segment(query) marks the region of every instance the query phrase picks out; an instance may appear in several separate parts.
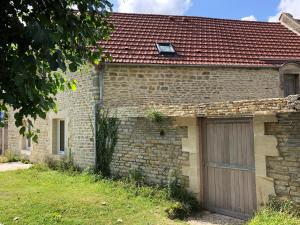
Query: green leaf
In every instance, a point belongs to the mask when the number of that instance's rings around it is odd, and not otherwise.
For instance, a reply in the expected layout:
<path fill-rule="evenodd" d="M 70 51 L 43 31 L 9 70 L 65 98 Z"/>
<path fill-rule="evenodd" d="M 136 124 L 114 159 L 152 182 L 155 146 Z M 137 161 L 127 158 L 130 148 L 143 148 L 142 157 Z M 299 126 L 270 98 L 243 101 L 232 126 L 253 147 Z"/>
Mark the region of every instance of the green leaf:
<path fill-rule="evenodd" d="M 26 130 L 26 128 L 25 127 L 21 127 L 20 131 L 18 132 L 22 135 L 24 135 Z"/>
<path fill-rule="evenodd" d="M 95 65 L 99 65 L 100 61 L 98 58 L 95 58 L 93 61 L 93 62 Z"/>
<path fill-rule="evenodd" d="M 72 72 L 76 72 L 77 70 L 77 64 L 75 63 L 70 63 L 69 66 L 69 70 Z"/>
<path fill-rule="evenodd" d="M 72 91 L 76 91 L 77 87 L 76 84 L 72 83 L 71 85 L 71 89 Z"/>
<path fill-rule="evenodd" d="M 32 138 L 33 142 L 38 143 L 38 136 L 36 135 L 35 134 Z"/>
<path fill-rule="evenodd" d="M 74 1 L 64 0 L 60 0 L 58 5 L 55 0 L 43 1 L 38 0 L 36 1 L 10 1 L 15 4 L 3 4 L 2 9 L 3 13 L 1 19 L 4 26 L 0 33 L 0 46 L 1 52 L 0 56 L 1 76 L 0 107 L 2 102 L 15 111 L 15 124 L 24 134 L 23 121 L 24 118 L 32 118 L 35 120 L 39 118 L 45 119 L 48 111 L 51 110 L 57 112 L 56 99 L 56 95 L 63 91 L 68 87 L 75 92 L 76 88 L 76 81 L 68 82 L 71 78 L 66 75 L 67 68 L 72 72 L 74 72 L 87 62 L 91 62 L 97 65 L 101 63 L 103 52 L 100 46 L 98 52 L 94 52 L 92 46 L 96 46 L 98 42 L 107 38 L 112 29 L 107 20 L 111 10 L 111 4 L 106 0 L 96 0 L 80 1 L 76 2 L 80 11 L 80 15 L 74 15 L 73 7 Z M 0 110 L 7 112 L 7 109 Z M 4 125 L 2 121 L 0 125 Z M 31 7 L 28 7 L 29 2 Z"/>

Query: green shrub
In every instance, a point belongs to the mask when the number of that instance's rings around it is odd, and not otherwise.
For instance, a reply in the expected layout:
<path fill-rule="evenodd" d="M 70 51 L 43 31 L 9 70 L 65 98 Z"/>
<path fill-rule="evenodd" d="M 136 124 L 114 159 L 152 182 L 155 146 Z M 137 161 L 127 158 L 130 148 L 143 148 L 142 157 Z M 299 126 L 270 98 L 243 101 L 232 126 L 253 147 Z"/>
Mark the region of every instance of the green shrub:
<path fill-rule="evenodd" d="M 14 152 L 10 150 L 6 150 L 5 153 L 5 157 L 7 158 L 7 162 L 15 162 L 20 161 L 20 159 Z"/>
<path fill-rule="evenodd" d="M 64 172 L 79 172 L 82 170 L 72 162 L 74 161 L 70 159 L 69 159 L 55 160 L 53 158 L 47 157 L 49 158 L 46 158 L 45 162 L 50 169 L 55 170 L 61 171 Z"/>
<path fill-rule="evenodd" d="M 267 208 L 257 213 L 254 218 L 249 221 L 248 225 L 298 225 L 300 224 L 300 220 L 286 213 L 278 212 Z"/>
<path fill-rule="evenodd" d="M 164 122 L 162 121 L 166 118 L 164 114 L 163 113 L 158 111 L 154 109 L 150 109 L 147 113 L 147 117 L 150 121 L 158 123 Z"/>
<path fill-rule="evenodd" d="M 91 178 L 92 178 L 93 183 L 94 182 L 97 182 L 103 180 L 105 177 L 100 173 L 102 172 L 97 172 L 95 168 L 96 167 L 89 167 L 85 168 L 82 172 L 82 174 L 87 175 Z"/>
<path fill-rule="evenodd" d="M 281 199 L 276 196 L 272 195 L 270 195 L 266 207 L 271 210 L 277 212 L 285 213 L 290 215 L 292 216 L 299 217 L 300 219 L 300 204 L 288 199 Z"/>
<path fill-rule="evenodd" d="M 265 208 L 261 211 L 256 214 L 254 218 L 250 221 L 248 225 L 299 225 L 300 223 L 300 204 L 295 202 L 291 200 L 284 199 L 280 199 L 279 197 L 272 195 L 271 194 Z"/>
<path fill-rule="evenodd" d="M 29 164 L 30 162 L 30 160 L 22 158 L 20 161 L 25 164 Z"/>
<path fill-rule="evenodd" d="M 133 182 L 128 179 L 122 179 L 120 180 L 109 180 L 117 187 L 121 187 L 125 189 L 128 193 L 135 197 L 138 196 L 146 197 L 156 202 L 166 200 L 168 200 L 168 196 L 167 189 L 165 188 L 163 188 L 157 185 L 156 186 L 152 186 L 143 184 L 144 185 L 138 185 L 134 182 Z"/>
<path fill-rule="evenodd" d="M 145 177 L 143 175 L 142 171 L 138 169 L 131 169 L 129 172 L 128 178 L 130 182 L 132 182 L 138 186 L 141 186 L 145 184 Z"/>
<path fill-rule="evenodd" d="M 182 217 L 181 213 L 185 212 L 186 213 L 185 218 L 189 216 L 193 211 L 199 210 L 199 204 L 195 196 L 179 183 L 178 175 L 177 171 L 173 170 L 170 170 L 168 176 L 168 188 L 167 186 L 168 194 L 169 198 L 177 201 L 181 203 L 184 210 L 180 210 L 180 216 Z M 168 209 L 166 210 L 172 212 L 173 212 L 172 208 Z"/>
<path fill-rule="evenodd" d="M 47 164 L 43 163 L 38 163 L 40 164 L 34 164 L 31 168 L 30 166 L 30 170 L 35 170 L 41 172 L 49 171 L 50 168 L 49 168 Z"/>
<path fill-rule="evenodd" d="M 173 219 L 178 219 L 182 220 L 186 218 L 186 217 L 190 215 L 191 211 L 191 209 L 187 206 L 184 204 L 180 202 L 174 202 L 170 207 L 165 210 L 167 214 L 168 218 Z"/>

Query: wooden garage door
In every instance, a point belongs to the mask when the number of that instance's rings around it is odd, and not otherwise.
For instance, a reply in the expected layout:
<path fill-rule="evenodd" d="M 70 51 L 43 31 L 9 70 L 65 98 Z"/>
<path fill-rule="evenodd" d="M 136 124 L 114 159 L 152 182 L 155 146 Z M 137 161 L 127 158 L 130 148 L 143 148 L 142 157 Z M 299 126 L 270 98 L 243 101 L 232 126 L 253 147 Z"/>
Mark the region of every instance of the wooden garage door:
<path fill-rule="evenodd" d="M 213 211 L 232 216 L 244 219 L 248 218 L 256 208 L 255 172 L 255 166 L 253 144 L 253 127 L 251 118 L 239 118 L 237 119 L 205 119 L 203 132 L 204 146 L 203 156 L 204 162 L 204 207 Z"/>

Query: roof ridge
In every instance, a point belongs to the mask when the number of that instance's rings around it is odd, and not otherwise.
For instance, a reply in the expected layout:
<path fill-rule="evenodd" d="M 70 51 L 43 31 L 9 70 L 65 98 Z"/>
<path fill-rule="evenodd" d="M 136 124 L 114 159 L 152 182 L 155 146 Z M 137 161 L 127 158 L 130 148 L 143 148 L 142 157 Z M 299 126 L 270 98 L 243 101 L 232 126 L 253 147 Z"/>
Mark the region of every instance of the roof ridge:
<path fill-rule="evenodd" d="M 280 24 L 279 20 L 278 22 L 260 21 L 248 21 L 237 19 L 231 19 L 219 18 L 209 17 L 199 16 L 181 15 L 164 14 L 144 13 L 130 13 L 116 12 L 112 12 L 112 15 L 116 14 L 123 15 L 130 15 L 134 16 L 138 15 L 145 16 L 164 17 L 174 17 L 185 18 L 202 19 L 206 19 L 222 21 L 228 21 L 246 23 L 257 23 L 274 24 Z"/>

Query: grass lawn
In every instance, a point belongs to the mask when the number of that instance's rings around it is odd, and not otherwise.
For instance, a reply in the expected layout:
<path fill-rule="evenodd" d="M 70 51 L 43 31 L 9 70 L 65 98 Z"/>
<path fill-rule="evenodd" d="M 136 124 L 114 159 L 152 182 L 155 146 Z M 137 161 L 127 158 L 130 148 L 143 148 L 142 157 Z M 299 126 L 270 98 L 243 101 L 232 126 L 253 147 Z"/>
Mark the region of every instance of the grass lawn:
<path fill-rule="evenodd" d="M 56 224 L 77 224 L 83 225 L 87 224 L 96 225 L 124 224 L 133 225 L 163 225 L 161 224 L 173 225 L 186 224 L 185 222 L 169 220 L 166 216 L 164 209 L 173 203 L 165 199 L 163 191 L 154 192 L 152 197 L 134 193 L 133 191 L 126 188 L 126 184 L 104 180 L 95 182 L 91 175 L 78 174 L 72 175 L 46 169 L 42 170 L 33 168 L 32 169 L 7 172 L 0 172 L 0 224 L 6 225 L 11 224 L 49 225 Z M 149 190 L 145 191 L 149 194 Z"/>
<path fill-rule="evenodd" d="M 248 225 L 300 225 L 300 220 L 285 213 L 276 212 L 271 210 L 265 209 L 258 213 L 257 214 L 249 223 Z"/>

